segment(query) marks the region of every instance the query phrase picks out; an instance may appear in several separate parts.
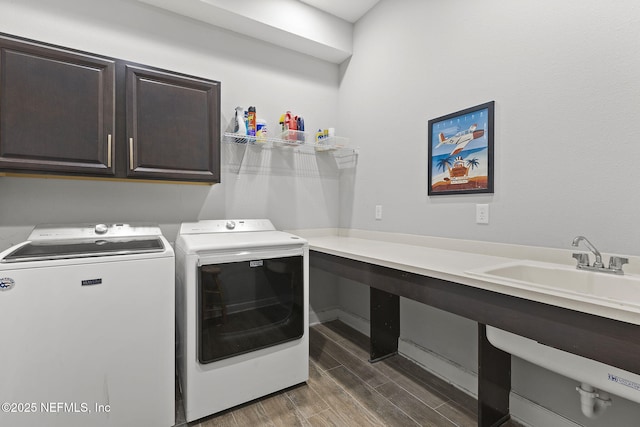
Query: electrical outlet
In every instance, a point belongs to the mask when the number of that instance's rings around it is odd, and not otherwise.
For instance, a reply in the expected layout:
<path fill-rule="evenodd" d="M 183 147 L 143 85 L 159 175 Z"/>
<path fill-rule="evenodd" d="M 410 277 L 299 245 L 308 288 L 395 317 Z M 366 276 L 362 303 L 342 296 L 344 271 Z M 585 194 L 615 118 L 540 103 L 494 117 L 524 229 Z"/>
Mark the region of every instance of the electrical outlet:
<path fill-rule="evenodd" d="M 378 220 L 382 220 L 382 205 L 376 205 L 375 208 L 375 219 Z"/>
<path fill-rule="evenodd" d="M 489 222 L 489 205 L 487 204 L 476 204 L 476 223 L 481 224 L 488 224 Z"/>

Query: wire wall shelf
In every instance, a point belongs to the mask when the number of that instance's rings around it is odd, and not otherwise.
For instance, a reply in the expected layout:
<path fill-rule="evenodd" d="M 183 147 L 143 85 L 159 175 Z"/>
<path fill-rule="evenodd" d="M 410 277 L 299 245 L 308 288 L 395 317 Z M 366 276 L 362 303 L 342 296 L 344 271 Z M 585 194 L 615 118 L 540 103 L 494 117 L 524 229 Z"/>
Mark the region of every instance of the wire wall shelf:
<path fill-rule="evenodd" d="M 271 151 L 269 158 L 279 154 L 286 157 L 294 155 L 300 158 L 293 160 L 291 168 L 299 174 L 307 175 L 314 170 L 311 164 L 316 163 L 326 170 L 328 162 L 325 156 L 333 158 L 334 169 L 339 173 L 341 169 L 354 168 L 357 162 L 358 150 L 350 145 L 349 138 L 335 136 L 325 137 L 316 141 L 316 135 L 310 132 L 296 131 L 290 130 L 282 133 L 276 137 L 252 136 L 228 132 L 224 133 L 222 142 L 232 149 L 233 155 L 229 156 L 228 167 L 239 175 L 241 170 L 250 171 L 266 169 L 267 159 L 259 155 L 261 151 Z M 319 154 L 317 160 L 311 159 Z"/>

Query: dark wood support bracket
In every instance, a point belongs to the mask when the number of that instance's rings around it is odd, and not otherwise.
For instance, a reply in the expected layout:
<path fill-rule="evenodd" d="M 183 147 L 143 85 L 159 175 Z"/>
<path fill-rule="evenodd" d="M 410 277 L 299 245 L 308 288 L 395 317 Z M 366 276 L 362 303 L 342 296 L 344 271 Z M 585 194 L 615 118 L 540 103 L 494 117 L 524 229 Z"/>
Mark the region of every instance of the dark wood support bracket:
<path fill-rule="evenodd" d="M 393 355 L 397 354 L 400 329 L 400 319 L 399 296 L 374 288 L 370 287 L 370 362 L 376 362 Z"/>
<path fill-rule="evenodd" d="M 490 427 L 499 426 L 510 418 L 509 411 L 509 397 L 511 386 L 511 354 L 505 352 L 494 347 L 486 338 L 486 325 L 478 323 L 478 427 Z"/>

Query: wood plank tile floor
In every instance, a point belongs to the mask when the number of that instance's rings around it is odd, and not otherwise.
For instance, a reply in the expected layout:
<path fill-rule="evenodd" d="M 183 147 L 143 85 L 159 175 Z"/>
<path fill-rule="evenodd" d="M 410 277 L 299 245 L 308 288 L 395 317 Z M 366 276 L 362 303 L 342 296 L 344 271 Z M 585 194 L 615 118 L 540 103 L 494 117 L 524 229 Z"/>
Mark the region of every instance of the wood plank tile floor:
<path fill-rule="evenodd" d="M 477 403 L 475 399 L 438 378 L 404 357 L 397 355 L 374 364 L 368 362 L 369 338 L 339 321 L 333 321 L 310 327 L 310 346 L 309 379 L 306 383 L 292 387 L 223 412 L 188 424 L 184 422 L 184 412 L 178 393 L 176 427 L 261 426 L 403 426 L 476 427 Z M 502 427 L 522 427 L 517 422 L 509 421 Z"/>

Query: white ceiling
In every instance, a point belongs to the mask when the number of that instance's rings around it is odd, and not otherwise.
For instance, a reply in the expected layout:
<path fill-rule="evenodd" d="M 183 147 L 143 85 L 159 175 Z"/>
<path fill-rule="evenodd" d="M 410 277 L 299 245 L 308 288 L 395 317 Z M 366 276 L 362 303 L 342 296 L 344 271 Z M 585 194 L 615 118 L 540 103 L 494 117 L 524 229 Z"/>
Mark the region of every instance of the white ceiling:
<path fill-rule="evenodd" d="M 352 23 L 354 23 L 380 1 L 378 0 L 299 0 L 302 2 Z"/>
<path fill-rule="evenodd" d="M 376 4 L 379 0 L 212 0 L 136 0 L 141 2 L 254 38 L 338 64 L 350 57 L 352 53 L 354 23 Z"/>

